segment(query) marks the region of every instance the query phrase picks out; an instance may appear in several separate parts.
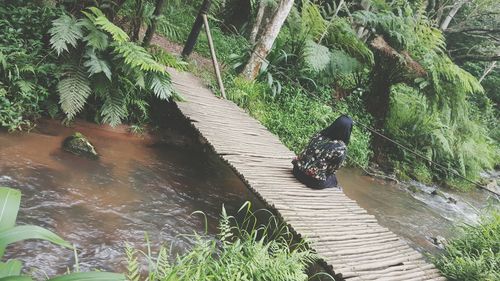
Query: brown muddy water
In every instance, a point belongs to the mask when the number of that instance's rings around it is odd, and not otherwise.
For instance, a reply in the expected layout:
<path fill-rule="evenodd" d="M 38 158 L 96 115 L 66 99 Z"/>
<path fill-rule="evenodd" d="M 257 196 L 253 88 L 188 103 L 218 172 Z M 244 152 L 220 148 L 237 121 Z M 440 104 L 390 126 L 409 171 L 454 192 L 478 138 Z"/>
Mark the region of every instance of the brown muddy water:
<path fill-rule="evenodd" d="M 380 224 L 391 230 L 407 241 L 409 245 L 421 252 L 435 255 L 441 251 L 432 241 L 434 237 L 441 236 L 446 239 L 452 238 L 461 232 L 456 230 L 460 225 L 477 223 L 481 215 L 487 214 L 490 209 L 499 209 L 500 205 L 497 197 L 483 190 L 477 189 L 467 193 L 462 193 L 434 186 L 427 186 L 417 182 L 411 182 L 403 184 L 396 184 L 364 175 L 358 170 L 345 169 L 338 172 L 339 180 L 346 195 L 354 200 L 371 214 L 376 216 Z M 439 196 L 430 194 L 437 189 L 445 196 Z M 453 198 L 456 202 L 448 199 Z"/>
<path fill-rule="evenodd" d="M 79 122 L 72 128 L 67 128 L 54 121 L 42 121 L 34 132 L 12 134 L 0 133 L 0 185 L 21 189 L 23 195 L 18 224 L 35 224 L 52 230 L 79 248 L 79 265 L 83 270 L 96 269 L 115 271 L 123 270 L 124 246 L 127 242 L 141 249 L 145 248 L 145 233 L 149 236 L 154 250 L 161 243 L 173 243 L 173 253 L 186 251 L 192 245 L 195 239 L 184 234 L 203 233 L 205 229 L 204 217 L 191 214 L 195 211 L 203 211 L 208 217 L 208 233 L 214 235 L 217 231 L 218 219 L 223 203 L 230 214 L 236 212 L 246 200 L 258 207 L 262 207 L 235 174 L 213 154 L 203 152 L 200 147 L 186 146 L 183 140 L 178 141 L 178 145 L 166 144 L 159 138 L 151 136 L 141 137 L 130 134 L 123 128 L 110 128 Z M 9 247 L 7 256 L 21 259 L 27 268 L 34 270 L 34 275 L 41 279 L 46 274 L 50 276 L 63 273 L 75 263 L 73 251 L 52 245 L 47 242 L 32 241 Z M 101 156 L 99 161 L 86 160 L 63 151 L 59 148 L 64 138 L 76 131 L 81 132 L 93 142 Z M 187 136 L 175 135 L 181 139 Z"/>
<path fill-rule="evenodd" d="M 102 127 L 78 121 L 73 128 L 67 128 L 54 121 L 42 121 L 34 132 L 10 134 L 0 131 L 0 185 L 18 188 L 24 193 L 18 224 L 34 224 L 51 229 L 78 247 L 80 269 L 85 270 L 94 269 L 120 271 L 124 268 L 124 246 L 127 242 L 138 248 L 145 248 L 145 233 L 149 236 L 153 250 L 161 243 L 173 244 L 173 254 L 187 251 L 195 239 L 184 234 L 204 233 L 205 224 L 202 216 L 190 215 L 195 211 L 203 211 L 208 217 L 208 233 L 213 236 L 217 231 L 218 218 L 223 203 L 230 214 L 234 213 L 246 201 L 251 201 L 255 208 L 263 208 L 259 202 L 232 171 L 211 152 L 206 152 L 193 134 L 173 130 L 166 139 L 163 135 L 141 137 L 128 133 L 125 127 L 114 128 Z M 364 175 L 358 170 L 342 169 L 338 176 L 345 193 L 378 218 L 380 224 L 400 235 L 413 247 L 423 252 L 438 253 L 437 248 L 430 242 L 430 238 L 438 235 L 448 238 L 455 236 L 454 225 L 462 223 L 473 223 L 477 221 L 479 212 L 490 204 L 499 205 L 488 194 L 480 191 L 464 194 L 444 191 L 446 195 L 457 200 L 456 205 L 441 197 L 429 195 L 435 188 L 413 183 L 419 192 L 410 192 L 406 186 L 387 183 Z M 11 246 L 6 255 L 21 259 L 38 279 L 64 272 L 75 264 L 73 252 L 44 242 L 32 241 Z M 62 140 L 76 131 L 83 133 L 94 143 L 102 157 L 97 161 L 87 160 L 62 151 L 60 147 Z"/>

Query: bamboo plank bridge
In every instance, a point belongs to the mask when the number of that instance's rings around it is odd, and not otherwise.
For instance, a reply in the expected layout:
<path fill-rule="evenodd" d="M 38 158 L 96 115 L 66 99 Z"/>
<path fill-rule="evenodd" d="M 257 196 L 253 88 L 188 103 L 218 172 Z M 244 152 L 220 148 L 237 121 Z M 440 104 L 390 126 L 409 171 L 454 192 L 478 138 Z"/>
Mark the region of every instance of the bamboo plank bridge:
<path fill-rule="evenodd" d="M 339 280 L 446 280 L 433 265 L 426 262 L 420 253 L 410 247 L 399 237 L 387 229 L 379 225 L 375 217 L 369 214 L 341 191 L 337 189 L 312 190 L 306 187 L 295 179 L 291 173 L 291 159 L 296 155 L 285 147 L 276 136 L 232 102 L 217 98 L 199 79 L 188 73 L 182 73 L 169 69 L 175 90 L 182 95 L 185 101 L 176 103 L 179 109 L 192 125 L 207 141 L 218 155 L 231 166 L 253 192 L 270 207 L 277 211 L 292 229 L 296 233 L 307 240 Z"/>

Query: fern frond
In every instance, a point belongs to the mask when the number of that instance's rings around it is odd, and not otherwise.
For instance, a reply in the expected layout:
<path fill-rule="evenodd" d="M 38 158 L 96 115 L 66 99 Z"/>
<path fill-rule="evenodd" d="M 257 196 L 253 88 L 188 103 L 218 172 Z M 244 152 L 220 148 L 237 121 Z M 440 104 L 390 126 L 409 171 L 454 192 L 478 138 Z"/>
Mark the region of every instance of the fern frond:
<path fill-rule="evenodd" d="M 57 88 L 60 98 L 60 102 L 63 112 L 67 115 L 68 119 L 72 119 L 76 114 L 82 110 L 85 104 L 87 99 L 91 93 L 90 83 L 86 75 L 84 70 L 79 67 L 70 67 L 64 74 L 65 78 L 59 81 Z"/>
<path fill-rule="evenodd" d="M 68 44 L 74 47 L 76 47 L 78 40 L 83 36 L 80 24 L 75 18 L 64 13 L 62 16 L 52 22 L 52 28 L 48 31 L 51 35 L 50 42 L 51 46 L 57 53 L 59 55 L 64 51 L 68 51 Z"/>
<path fill-rule="evenodd" d="M 179 59 L 166 51 L 162 48 L 161 47 L 156 45 L 152 45 L 149 50 L 155 61 L 166 66 L 174 68 L 178 70 L 185 71 L 187 70 L 188 63 Z"/>
<path fill-rule="evenodd" d="M 100 114 L 102 118 L 102 122 L 110 125 L 114 127 L 114 126 L 118 125 L 127 117 L 128 113 L 126 106 L 126 102 L 124 97 L 118 93 L 112 91 L 109 95 L 105 97 L 105 100 L 102 106 Z"/>
<path fill-rule="evenodd" d="M 175 40 L 181 38 L 180 30 L 179 26 L 176 25 L 172 22 L 166 17 L 162 15 L 158 19 L 158 31 L 163 35 L 171 39 Z"/>
<path fill-rule="evenodd" d="M 320 8 L 315 4 L 311 2 L 313 1 L 304 0 L 301 13 L 301 22 L 302 26 L 301 30 L 309 34 L 313 39 L 317 39 L 321 37 L 321 36 L 325 31 L 327 27 L 327 22 L 323 17 L 321 13 Z"/>
<path fill-rule="evenodd" d="M 139 281 L 140 279 L 140 266 L 137 257 L 137 252 L 132 246 L 127 243 L 126 242 L 125 251 L 126 251 L 127 271 L 126 278 L 127 276 L 127 281 Z"/>
<path fill-rule="evenodd" d="M 352 28 L 350 23 L 346 19 L 338 18 L 330 24 L 327 35 L 325 37 L 325 45 L 329 46 L 329 47 L 341 50 L 348 54 L 362 63 L 365 63 L 371 65 L 374 61 L 373 52 L 367 47 L 365 43 L 358 38 L 356 34 Z"/>
<path fill-rule="evenodd" d="M 304 61 L 308 68 L 314 72 L 318 73 L 322 71 L 327 67 L 330 62 L 331 53 L 327 47 L 316 43 L 311 40 L 307 40 L 305 46 L 303 56 Z"/>
<path fill-rule="evenodd" d="M 95 74 L 102 73 L 104 73 L 107 78 L 111 81 L 111 79 L 112 73 L 110 68 L 108 62 L 98 57 L 93 49 L 88 49 L 84 57 L 88 60 L 84 61 L 83 65 L 88 68 L 89 76 L 89 77 Z"/>
<path fill-rule="evenodd" d="M 172 268 L 168 260 L 169 255 L 167 250 L 163 245 L 160 249 L 157 260 L 155 273 L 156 273 L 155 280 L 165 280 L 169 275 Z"/>
<path fill-rule="evenodd" d="M 120 44 L 115 44 L 114 47 L 115 51 L 123 58 L 126 64 L 133 68 L 138 68 L 143 71 L 150 71 L 154 72 L 161 73 L 165 72 L 165 67 L 160 64 L 154 60 L 152 56 L 142 47 L 135 44 L 131 42 L 127 42 Z"/>
<path fill-rule="evenodd" d="M 101 10 L 96 7 L 91 7 L 87 9 L 91 12 L 82 11 L 83 14 L 97 26 L 101 29 L 109 33 L 112 37 L 115 42 L 122 43 L 127 42 L 129 39 L 127 33 L 107 19 L 107 18 Z"/>
<path fill-rule="evenodd" d="M 164 100 L 168 100 L 173 94 L 173 89 L 172 89 L 170 77 L 165 73 L 166 74 L 151 73 L 149 76 L 149 87 L 158 98 Z"/>
<path fill-rule="evenodd" d="M 109 44 L 108 37 L 108 35 L 97 28 L 96 26 L 91 20 L 87 19 L 82 19 L 81 22 L 82 27 L 86 29 L 88 33 L 87 34 L 83 39 L 88 45 L 97 50 L 103 50 L 107 48 Z"/>

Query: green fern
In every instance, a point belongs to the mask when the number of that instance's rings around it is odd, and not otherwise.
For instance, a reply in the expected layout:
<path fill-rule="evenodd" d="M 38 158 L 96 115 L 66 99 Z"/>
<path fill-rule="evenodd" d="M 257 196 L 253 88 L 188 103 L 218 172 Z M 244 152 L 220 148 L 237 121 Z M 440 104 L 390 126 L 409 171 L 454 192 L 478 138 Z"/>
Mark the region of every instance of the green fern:
<path fill-rule="evenodd" d="M 94 50 L 95 49 L 88 49 L 84 57 L 84 58 L 88 59 L 87 60 L 83 62 L 83 66 L 87 67 L 88 68 L 89 76 L 96 75 L 94 74 L 103 73 L 111 82 L 112 78 L 112 72 L 108 63 L 108 62 L 98 57 L 97 56 Z"/>
<path fill-rule="evenodd" d="M 143 71 L 151 71 L 161 73 L 165 72 L 165 67 L 160 64 L 154 60 L 152 56 L 142 47 L 135 44 L 131 42 L 127 42 L 123 43 L 114 45 L 114 49 L 124 60 L 124 62 L 132 68 L 138 68 Z"/>
<path fill-rule="evenodd" d="M 327 28 L 327 23 L 321 14 L 319 6 L 315 4 L 308 0 L 302 0 L 301 21 L 301 30 L 306 33 L 315 40 L 317 40 L 323 35 Z"/>
<path fill-rule="evenodd" d="M 91 20 L 87 19 L 82 19 L 81 22 L 82 27 L 86 29 L 88 33 L 83 39 L 88 45 L 97 50 L 101 51 L 106 49 L 109 45 L 108 35 L 97 28 L 96 26 Z"/>
<path fill-rule="evenodd" d="M 163 100 L 167 100 L 171 97 L 173 93 L 173 89 L 172 89 L 170 77 L 166 73 L 162 74 L 155 73 L 151 73 L 149 76 L 149 87 L 158 98 Z"/>
<path fill-rule="evenodd" d="M 167 52 L 161 47 L 157 45 L 152 45 L 149 49 L 154 59 L 155 60 L 159 63 L 164 65 L 170 67 L 177 69 L 177 70 L 186 71 L 188 66 L 188 63 L 179 59 L 171 54 Z"/>
<path fill-rule="evenodd" d="M 303 58 L 306 65 L 312 71 L 317 73 L 321 72 L 326 69 L 330 62 L 331 54 L 328 47 L 318 44 L 311 40 L 307 40 L 305 46 L 303 54 Z"/>
<path fill-rule="evenodd" d="M 95 7 L 91 7 L 87 9 L 91 12 L 82 11 L 83 14 L 97 26 L 101 29 L 109 33 L 112 37 L 115 42 L 122 43 L 127 42 L 129 39 L 128 35 L 122 29 L 110 22 L 101 10 Z"/>
<path fill-rule="evenodd" d="M 125 248 L 127 259 L 127 273 L 126 275 L 127 281 L 139 281 L 140 279 L 140 267 L 139 263 L 137 259 L 137 252 L 132 246 L 127 243 L 126 242 Z"/>
<path fill-rule="evenodd" d="M 102 118 L 102 122 L 114 126 L 118 125 L 127 117 L 128 113 L 126 106 L 125 98 L 119 93 L 111 93 L 105 97 L 105 100 L 100 111 L 100 114 Z"/>
<path fill-rule="evenodd" d="M 82 38 L 83 34 L 82 33 L 81 26 L 77 20 L 71 16 L 64 14 L 57 19 L 53 21 L 53 25 L 49 32 L 51 35 L 50 44 L 56 51 L 58 55 L 64 51 L 68 51 L 68 44 L 74 47 L 76 47 L 78 40 Z"/>
<path fill-rule="evenodd" d="M 57 86 L 57 90 L 59 94 L 61 107 L 64 113 L 67 115 L 68 119 L 73 119 L 75 115 L 83 109 L 87 99 L 91 93 L 90 83 L 86 75 L 84 70 L 79 67 L 70 66 L 64 74 L 64 78 L 60 80 Z"/>

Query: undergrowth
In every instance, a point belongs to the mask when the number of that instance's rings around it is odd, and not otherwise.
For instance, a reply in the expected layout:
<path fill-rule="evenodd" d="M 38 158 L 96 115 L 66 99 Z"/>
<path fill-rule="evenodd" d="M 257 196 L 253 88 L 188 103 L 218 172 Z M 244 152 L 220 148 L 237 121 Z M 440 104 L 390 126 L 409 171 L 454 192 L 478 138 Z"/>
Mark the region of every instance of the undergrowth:
<path fill-rule="evenodd" d="M 462 227 L 463 232 L 462 236 L 449 242 L 446 246 L 444 255 L 433 260 L 436 265 L 446 277 L 452 280 L 483 281 L 491 281 L 500 280 L 500 212 L 496 211 L 489 216 L 483 218 L 479 225 L 467 225 Z"/>
<path fill-rule="evenodd" d="M 267 224 L 258 224 L 256 215 L 250 211 L 250 204 L 246 204 L 246 214 L 242 220 L 228 215 L 223 206 L 220 220 L 219 233 L 215 240 L 201 235 L 195 235 L 196 243 L 188 253 L 172 258 L 168 247 L 162 246 L 154 256 L 150 250 L 144 253 L 129 246 L 126 248 L 128 267 L 127 279 L 131 281 L 147 280 L 151 281 L 158 280 L 183 280 L 223 281 L 230 280 L 253 281 L 303 281 L 308 280 L 307 267 L 316 261 L 316 255 L 308 249 L 303 242 L 295 243 L 292 236 L 284 224 L 278 222 L 275 217 L 271 216 Z M 141 264 L 145 262 L 148 266 L 146 270 L 141 270 Z"/>

